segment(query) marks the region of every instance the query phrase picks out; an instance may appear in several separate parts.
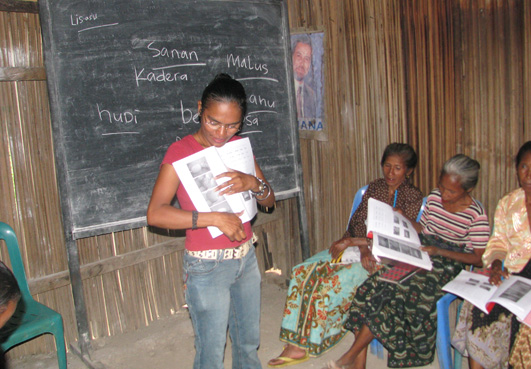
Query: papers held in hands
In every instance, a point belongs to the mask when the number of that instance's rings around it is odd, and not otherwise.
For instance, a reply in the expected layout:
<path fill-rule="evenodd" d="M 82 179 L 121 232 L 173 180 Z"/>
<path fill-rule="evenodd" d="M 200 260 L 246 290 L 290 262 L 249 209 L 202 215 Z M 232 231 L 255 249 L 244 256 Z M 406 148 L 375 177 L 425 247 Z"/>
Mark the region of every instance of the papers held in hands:
<path fill-rule="evenodd" d="M 500 286 L 494 286 L 489 283 L 489 276 L 462 270 L 458 276 L 444 286 L 442 290 L 449 292 L 467 300 L 487 314 L 491 311 L 495 303 L 500 304 L 517 316 L 518 319 L 531 327 L 531 280 L 520 276 L 511 276 L 503 281 Z"/>
<path fill-rule="evenodd" d="M 230 178 L 223 178 L 215 179 L 214 177 L 231 169 L 249 174 L 255 175 L 254 157 L 249 139 L 246 138 L 230 142 L 219 148 L 212 146 L 173 163 L 174 168 L 198 212 L 224 212 L 237 213 L 244 211 L 240 218 L 244 222 L 250 221 L 257 213 L 256 201 L 249 191 L 230 195 L 219 196 L 213 189 Z M 210 226 L 208 228 L 213 238 L 219 237 L 222 233 L 217 227 Z"/>
<path fill-rule="evenodd" d="M 419 267 L 428 270 L 432 270 L 432 264 L 427 252 L 420 250 L 420 240 L 416 231 L 410 221 L 404 216 L 395 211 L 391 206 L 375 199 L 371 198 L 368 201 L 367 232 L 372 234 L 373 241 L 372 246 L 372 252 L 376 259 L 387 263 L 389 259 Z"/>

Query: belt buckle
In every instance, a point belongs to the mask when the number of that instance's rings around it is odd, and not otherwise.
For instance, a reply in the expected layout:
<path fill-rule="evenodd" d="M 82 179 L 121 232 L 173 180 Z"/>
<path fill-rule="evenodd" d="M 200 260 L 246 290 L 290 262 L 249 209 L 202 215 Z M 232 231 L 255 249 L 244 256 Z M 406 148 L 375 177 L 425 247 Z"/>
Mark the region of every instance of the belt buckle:
<path fill-rule="evenodd" d="M 244 249 L 245 247 L 248 243 L 248 241 L 234 248 L 224 249 L 223 259 L 239 259 L 243 257 Z"/>

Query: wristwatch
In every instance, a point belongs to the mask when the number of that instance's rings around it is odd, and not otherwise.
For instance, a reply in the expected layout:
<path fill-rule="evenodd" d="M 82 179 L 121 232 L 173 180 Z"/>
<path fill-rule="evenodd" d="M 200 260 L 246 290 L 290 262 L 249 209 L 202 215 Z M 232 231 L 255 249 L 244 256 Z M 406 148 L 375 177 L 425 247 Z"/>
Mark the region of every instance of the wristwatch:
<path fill-rule="evenodd" d="M 256 197 L 259 196 L 263 196 L 265 192 L 267 185 L 263 180 L 257 177 L 255 177 L 259 182 L 259 190 L 256 192 L 252 190 L 251 191 L 252 195 Z"/>

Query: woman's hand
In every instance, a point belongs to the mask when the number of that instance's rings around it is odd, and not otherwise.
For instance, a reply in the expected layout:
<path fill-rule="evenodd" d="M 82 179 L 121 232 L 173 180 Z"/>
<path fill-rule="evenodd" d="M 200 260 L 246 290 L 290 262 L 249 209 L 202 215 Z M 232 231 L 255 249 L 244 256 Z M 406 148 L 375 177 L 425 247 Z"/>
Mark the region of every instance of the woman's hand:
<path fill-rule="evenodd" d="M 210 213 L 201 213 L 202 217 L 203 214 L 212 216 L 213 218 L 212 224 L 218 228 L 232 241 L 240 241 L 245 240 L 246 236 L 242 222 L 239 216 L 243 215 L 243 211 L 239 213 L 216 212 Z"/>
<path fill-rule="evenodd" d="M 429 255 L 430 256 L 439 255 L 439 253 L 440 249 L 434 246 L 422 246 L 419 248 L 423 251 L 427 252 Z"/>
<path fill-rule="evenodd" d="M 256 177 L 236 170 L 229 169 L 227 172 L 217 175 L 215 179 L 225 178 L 229 178 L 227 181 L 218 186 L 214 189 L 218 194 L 219 196 L 226 195 L 230 195 L 250 190 L 258 191 L 260 183 Z"/>
<path fill-rule="evenodd" d="M 363 267 L 371 274 L 375 272 L 377 262 L 372 253 L 368 247 L 369 246 L 363 246 L 365 247 L 360 247 L 361 261 Z"/>
<path fill-rule="evenodd" d="M 502 261 L 500 260 L 495 260 L 492 264 L 491 266 L 489 279 L 489 283 L 496 286 L 500 285 L 502 281 L 502 277 L 504 278 L 508 278 L 509 274 L 507 270 L 502 270 Z"/>
<path fill-rule="evenodd" d="M 336 241 L 330 246 L 329 251 L 332 257 L 332 260 L 337 259 L 346 248 L 350 246 L 353 246 L 352 240 L 350 237 L 346 237 Z"/>

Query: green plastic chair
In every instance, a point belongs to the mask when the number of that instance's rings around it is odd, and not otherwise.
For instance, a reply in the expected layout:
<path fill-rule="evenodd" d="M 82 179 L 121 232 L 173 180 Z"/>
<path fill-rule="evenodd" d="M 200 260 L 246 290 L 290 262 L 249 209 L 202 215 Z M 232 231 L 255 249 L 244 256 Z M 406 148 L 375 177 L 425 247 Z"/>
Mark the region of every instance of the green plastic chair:
<path fill-rule="evenodd" d="M 4 352 L 17 345 L 32 339 L 43 334 L 48 333 L 53 334 L 55 339 L 59 369 L 66 369 L 67 365 L 63 323 L 61 315 L 55 311 L 40 303 L 34 300 L 29 290 L 17 238 L 12 228 L 7 224 L 0 222 L 0 239 L 5 240 L 11 263 L 12 270 L 17 280 L 21 293 L 21 297 L 16 310 L 12 317 L 0 331 L 0 346 Z"/>

